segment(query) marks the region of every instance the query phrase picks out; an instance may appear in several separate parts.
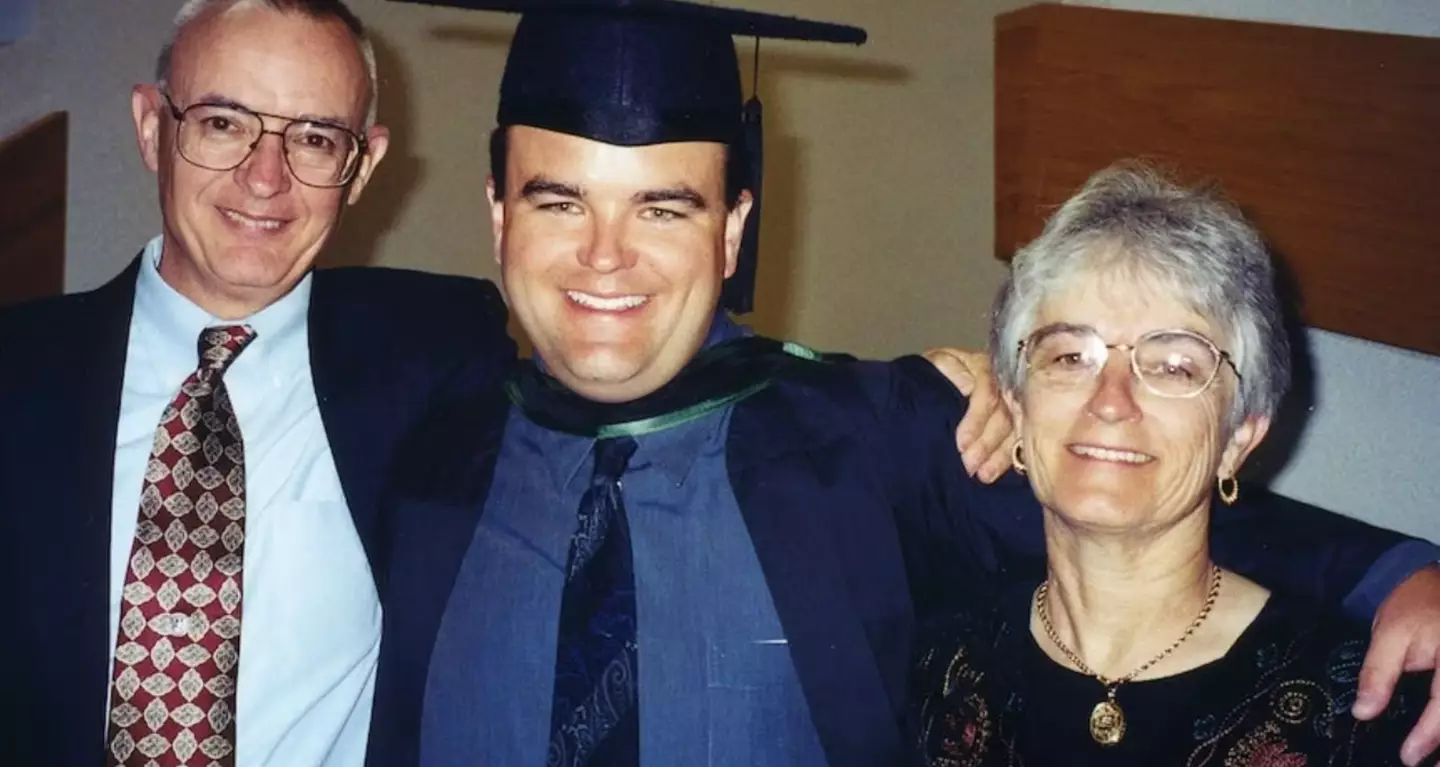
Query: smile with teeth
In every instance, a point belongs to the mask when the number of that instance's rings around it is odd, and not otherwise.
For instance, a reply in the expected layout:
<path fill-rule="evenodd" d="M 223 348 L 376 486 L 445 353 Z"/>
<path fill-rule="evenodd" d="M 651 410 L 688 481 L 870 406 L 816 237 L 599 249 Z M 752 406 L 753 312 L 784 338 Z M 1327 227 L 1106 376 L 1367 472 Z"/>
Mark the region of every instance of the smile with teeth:
<path fill-rule="evenodd" d="M 602 311 L 624 311 L 637 308 L 648 302 L 649 297 L 644 295 L 598 296 L 578 291 L 565 291 L 566 296 L 572 301 L 586 308 Z"/>
<path fill-rule="evenodd" d="M 231 221 L 251 229 L 264 230 L 277 230 L 284 224 L 281 220 L 275 219 L 250 217 L 233 210 L 222 209 L 222 214 Z"/>
<path fill-rule="evenodd" d="M 1154 460 L 1154 457 L 1143 453 L 1079 444 L 1072 444 L 1067 447 L 1073 454 L 1083 457 L 1112 462 L 1126 463 L 1139 465 L 1148 463 Z"/>

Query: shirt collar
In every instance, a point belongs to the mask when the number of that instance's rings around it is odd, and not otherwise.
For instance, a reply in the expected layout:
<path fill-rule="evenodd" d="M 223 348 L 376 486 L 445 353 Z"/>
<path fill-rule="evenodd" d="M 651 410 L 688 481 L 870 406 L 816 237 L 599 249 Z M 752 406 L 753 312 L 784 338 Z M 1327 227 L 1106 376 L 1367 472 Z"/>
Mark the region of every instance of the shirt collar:
<path fill-rule="evenodd" d="M 206 327 L 239 324 L 249 325 L 257 334 L 236 364 L 243 360 L 253 369 L 261 369 L 284 360 L 308 360 L 307 317 L 313 277 L 308 272 L 288 294 L 254 314 L 236 321 L 223 320 L 207 312 L 167 283 L 158 271 L 163 251 L 163 234 L 150 240 L 142 254 L 134 304 L 137 316 L 150 323 L 155 337 L 171 348 L 195 349 L 200 334 Z"/>
<path fill-rule="evenodd" d="M 707 445 L 723 441 L 724 426 L 728 422 L 729 408 L 725 408 L 699 419 L 671 429 L 638 437 L 639 446 L 626 472 L 652 468 L 663 474 L 671 485 L 677 488 L 684 486 L 702 457 L 710 455 Z M 543 455 L 553 486 L 564 489 L 567 495 L 583 494 L 593 472 L 593 453 L 594 439 L 545 430 L 517 415 L 531 429 L 542 432 L 539 452 Z M 723 454 L 723 442 L 717 449 Z"/>
<path fill-rule="evenodd" d="M 728 421 L 732 406 L 721 409 L 698 420 L 650 436 L 648 440 L 642 441 L 635 457 L 636 466 L 650 465 L 666 475 L 672 485 L 679 488 L 686 483 L 700 459 L 709 454 L 708 445 L 719 443 L 719 451 L 723 454 L 723 430 Z"/>

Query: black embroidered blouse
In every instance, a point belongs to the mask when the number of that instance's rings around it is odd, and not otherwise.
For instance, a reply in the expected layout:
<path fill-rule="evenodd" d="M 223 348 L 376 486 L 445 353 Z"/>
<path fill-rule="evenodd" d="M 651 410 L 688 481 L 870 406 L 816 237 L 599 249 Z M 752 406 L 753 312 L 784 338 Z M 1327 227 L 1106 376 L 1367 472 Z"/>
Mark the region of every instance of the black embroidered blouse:
<path fill-rule="evenodd" d="M 1189 767 L 1344 767 L 1400 765 L 1399 747 L 1428 700 L 1428 675 L 1407 675 L 1385 713 L 1374 723 L 1357 722 L 1349 713 L 1369 636 L 1367 626 L 1325 616 L 1275 594 L 1224 657 L 1201 667 L 1170 677 L 1121 685 L 1116 696 L 1128 722 L 1124 738 L 1115 746 L 1099 746 L 1089 735 L 1090 711 L 1104 696 L 1104 689 L 1095 678 L 1065 668 L 1048 658 L 1028 631 L 1033 584 L 1007 592 L 997 605 L 965 610 L 932 628 L 921 643 L 915 674 L 912 725 L 920 749 L 930 767 L 971 767 L 995 765 L 1185 765 Z"/>

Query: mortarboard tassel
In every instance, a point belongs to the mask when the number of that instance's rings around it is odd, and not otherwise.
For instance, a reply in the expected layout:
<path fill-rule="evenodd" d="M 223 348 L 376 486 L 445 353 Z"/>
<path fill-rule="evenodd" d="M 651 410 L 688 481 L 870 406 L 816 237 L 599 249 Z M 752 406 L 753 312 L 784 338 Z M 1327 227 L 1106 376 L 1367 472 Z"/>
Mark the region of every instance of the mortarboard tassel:
<path fill-rule="evenodd" d="M 759 245 L 763 176 L 763 108 L 758 91 L 759 38 L 755 42 L 752 94 L 743 106 L 742 117 L 742 144 L 748 169 L 748 188 L 752 196 L 752 206 L 744 228 L 735 271 L 732 277 L 725 281 L 722 290 L 721 307 L 734 314 L 744 314 L 753 311 Z"/>

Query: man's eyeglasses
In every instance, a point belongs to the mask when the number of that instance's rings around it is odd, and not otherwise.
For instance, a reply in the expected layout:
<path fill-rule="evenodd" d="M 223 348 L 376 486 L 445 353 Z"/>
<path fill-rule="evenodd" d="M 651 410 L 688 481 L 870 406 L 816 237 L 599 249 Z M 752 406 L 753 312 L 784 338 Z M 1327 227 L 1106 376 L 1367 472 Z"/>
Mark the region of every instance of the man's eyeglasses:
<path fill-rule="evenodd" d="M 1195 332 L 1180 329 L 1158 330 L 1144 334 L 1132 344 L 1107 344 L 1092 327 L 1079 325 L 1059 324 L 1042 328 L 1020 343 L 1019 348 L 1033 382 L 1046 387 L 1062 389 L 1091 385 L 1106 366 L 1111 349 L 1128 353 L 1131 371 L 1147 390 L 1158 396 L 1170 398 L 1192 398 L 1206 391 L 1217 377 L 1222 362 L 1230 366 L 1239 380 L 1240 375 L 1229 353 L 1218 349 L 1209 339 Z"/>
<path fill-rule="evenodd" d="M 364 137 L 342 126 L 257 112 L 235 105 L 207 103 L 193 104 L 182 110 L 176 107 L 168 94 L 161 92 L 177 124 L 177 147 L 182 158 L 198 167 L 219 171 L 230 171 L 244 163 L 267 133 L 281 136 L 287 166 L 297 181 L 311 187 L 330 188 L 345 186 L 353 179 L 367 147 Z M 265 119 L 284 123 L 281 131 L 265 130 Z"/>

